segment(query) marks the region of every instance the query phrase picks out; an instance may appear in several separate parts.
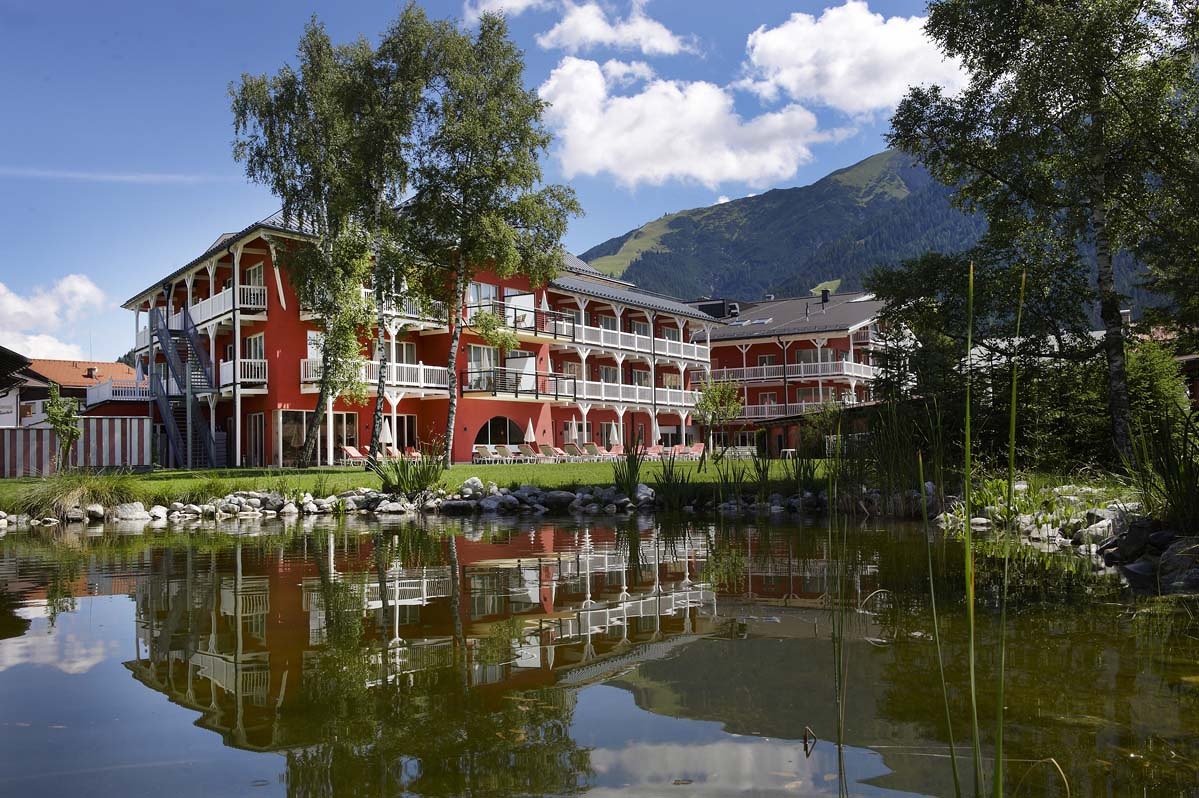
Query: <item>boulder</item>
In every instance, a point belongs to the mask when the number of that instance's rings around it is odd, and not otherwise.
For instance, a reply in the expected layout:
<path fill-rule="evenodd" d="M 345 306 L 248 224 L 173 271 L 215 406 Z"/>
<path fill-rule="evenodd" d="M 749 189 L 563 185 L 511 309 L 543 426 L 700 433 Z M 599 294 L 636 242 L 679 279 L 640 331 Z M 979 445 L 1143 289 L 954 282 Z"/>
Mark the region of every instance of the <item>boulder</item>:
<path fill-rule="evenodd" d="M 1199 591 L 1199 537 L 1186 537 L 1175 540 L 1160 557 L 1159 576 L 1160 585 L 1162 593 L 1189 593 Z"/>
<path fill-rule="evenodd" d="M 478 507 L 481 512 L 490 513 L 494 513 L 498 511 L 501 505 L 500 497 L 496 496 L 490 495 L 478 501 Z"/>
<path fill-rule="evenodd" d="M 1158 530 L 1159 525 L 1151 519 L 1140 517 L 1133 517 L 1123 534 L 1119 534 L 1118 547 L 1121 557 L 1126 562 L 1130 562 L 1136 559 L 1145 549 L 1152 533 Z"/>
<path fill-rule="evenodd" d="M 1072 537 L 1072 543 L 1075 545 L 1083 545 L 1087 544 L 1100 543 L 1111 538 L 1111 521 L 1105 519 L 1083 528 L 1074 533 Z"/>
<path fill-rule="evenodd" d="M 1156 590 L 1158 578 L 1158 558 L 1146 555 L 1129 564 L 1120 567 L 1120 571 L 1134 590 L 1143 591 Z"/>
<path fill-rule="evenodd" d="M 152 518 L 141 502 L 120 503 L 113 507 L 111 513 L 113 519 L 119 521 L 147 521 Z"/>
<path fill-rule="evenodd" d="M 472 515 L 478 510 L 478 502 L 468 499 L 450 499 L 442 502 L 439 509 L 442 514 L 449 515 Z"/>
<path fill-rule="evenodd" d="M 554 490 L 544 493 L 540 498 L 540 503 L 548 508 L 552 510 L 561 511 L 567 509 L 576 499 L 576 495 L 572 492 L 560 490 Z"/>
<path fill-rule="evenodd" d="M 152 520 L 161 520 L 166 519 L 169 513 L 168 508 L 162 505 L 153 505 L 148 512 Z"/>
<path fill-rule="evenodd" d="M 84 522 L 87 518 L 87 513 L 83 508 L 75 507 L 67 511 L 65 515 L 65 520 L 69 523 L 77 523 Z"/>
<path fill-rule="evenodd" d="M 655 493 L 653 489 L 643 483 L 639 483 L 636 488 L 634 499 L 639 505 L 648 502 L 652 502 L 655 497 Z"/>
<path fill-rule="evenodd" d="M 169 507 L 172 512 L 179 512 L 183 511 L 185 507 L 184 503 L 176 501 L 171 503 Z"/>
<path fill-rule="evenodd" d="M 458 491 L 459 494 L 465 498 L 483 494 L 485 490 L 484 482 L 477 477 L 471 477 L 463 482 Z"/>
<path fill-rule="evenodd" d="M 287 502 L 278 511 L 280 515 L 293 516 L 299 514 L 299 510 L 293 502 Z"/>

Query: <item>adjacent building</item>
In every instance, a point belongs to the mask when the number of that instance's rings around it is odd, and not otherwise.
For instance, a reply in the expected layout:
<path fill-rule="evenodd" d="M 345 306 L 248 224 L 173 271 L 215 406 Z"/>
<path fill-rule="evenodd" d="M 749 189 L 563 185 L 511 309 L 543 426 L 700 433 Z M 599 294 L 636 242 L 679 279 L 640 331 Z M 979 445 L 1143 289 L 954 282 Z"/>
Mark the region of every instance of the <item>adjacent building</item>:
<path fill-rule="evenodd" d="M 833 293 L 824 290 L 820 295 L 780 299 L 769 296 L 757 302 L 697 301 L 695 306 L 719 317 L 725 323 L 710 331 L 711 376 L 714 380 L 736 382 L 743 390 L 743 409 L 737 423 L 716 435 L 732 446 L 756 446 L 757 427 L 761 422 L 810 412 L 830 403 L 853 404 L 871 399 L 876 370 L 874 353 L 879 343 L 878 315 L 884 303 L 865 292 Z"/>
<path fill-rule="evenodd" d="M 449 401 L 449 367 L 458 372 L 459 397 L 452 453 L 454 461 L 469 461 L 476 444 L 595 442 L 604 445 L 636 440 L 668 444 L 685 442 L 696 395 L 689 388 L 693 376 L 709 369 L 709 339 L 722 322 L 694 307 L 603 274 L 566 254 L 558 277 L 544 287 L 480 270 L 474 274 L 465 306 L 451 311 L 466 324 L 459 355 L 449 364 L 450 335 L 447 308 L 422 303 L 401 290 L 385 302 L 383 330 L 388 351 L 384 396 L 389 437 L 400 450 L 445 433 Z M 160 431 L 159 461 L 168 466 L 288 466 L 299 461 L 308 426 L 314 423 L 320 375 L 321 320 L 301 306 L 285 266 L 285 248 L 309 236 L 277 214 L 226 235 L 181 267 L 158 278 L 124 304 L 135 318 L 135 356 L 147 377 L 141 398 L 155 402 Z M 357 406 L 341 395 L 332 399 L 320 427 L 319 463 L 340 461 L 343 446 L 363 447 L 368 441 L 381 360 L 372 359 L 361 366 L 372 400 Z M 483 311 L 493 312 L 519 341 L 519 349 L 501 352 L 485 343 L 469 326 L 473 317 Z M 363 340 L 363 354 L 375 351 L 372 340 Z"/>

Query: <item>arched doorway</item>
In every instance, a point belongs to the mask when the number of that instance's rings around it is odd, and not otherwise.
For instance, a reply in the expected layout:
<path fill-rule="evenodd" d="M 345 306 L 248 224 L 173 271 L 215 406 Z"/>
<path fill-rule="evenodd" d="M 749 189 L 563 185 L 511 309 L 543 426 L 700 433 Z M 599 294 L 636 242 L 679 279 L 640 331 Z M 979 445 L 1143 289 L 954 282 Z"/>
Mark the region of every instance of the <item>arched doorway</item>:
<path fill-rule="evenodd" d="M 524 429 L 509 417 L 497 416 L 492 418 L 481 427 L 474 442 L 475 445 L 493 445 L 498 444 L 513 445 L 522 443 L 524 439 Z"/>

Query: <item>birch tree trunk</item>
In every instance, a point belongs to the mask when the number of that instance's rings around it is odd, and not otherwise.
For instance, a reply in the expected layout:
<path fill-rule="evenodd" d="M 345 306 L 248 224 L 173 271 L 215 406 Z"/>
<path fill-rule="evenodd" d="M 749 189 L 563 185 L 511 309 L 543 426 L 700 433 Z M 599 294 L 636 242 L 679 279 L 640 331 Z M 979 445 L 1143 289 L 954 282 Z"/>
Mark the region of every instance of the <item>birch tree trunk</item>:
<path fill-rule="evenodd" d="M 463 256 L 458 255 L 458 267 L 455 279 L 455 289 L 453 299 L 446 312 L 452 325 L 448 359 L 448 398 L 447 421 L 445 440 L 444 467 L 448 469 L 452 462 L 452 458 L 459 388 L 457 365 L 458 356 L 461 343 L 461 333 L 464 320 L 461 315 L 469 279 Z"/>

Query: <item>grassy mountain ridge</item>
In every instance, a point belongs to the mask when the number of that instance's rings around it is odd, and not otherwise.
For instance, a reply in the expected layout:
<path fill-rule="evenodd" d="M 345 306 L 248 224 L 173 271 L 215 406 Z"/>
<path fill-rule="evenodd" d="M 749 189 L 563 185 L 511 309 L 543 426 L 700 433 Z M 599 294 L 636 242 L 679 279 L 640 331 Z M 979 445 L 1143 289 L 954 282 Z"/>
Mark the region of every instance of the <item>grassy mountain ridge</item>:
<path fill-rule="evenodd" d="M 894 263 L 929 250 L 960 251 L 977 242 L 985 223 L 951 208 L 948 188 L 940 184 L 908 156 L 889 150 L 829 175 L 808 186 L 774 190 L 712 206 L 669 214 L 587 250 L 579 256 L 599 270 L 628 279 L 647 289 L 685 297 L 717 295 L 743 299 L 759 298 L 763 293 L 800 294 L 825 281 L 840 280 L 842 291 L 859 287 L 864 274 L 875 265 Z"/>

